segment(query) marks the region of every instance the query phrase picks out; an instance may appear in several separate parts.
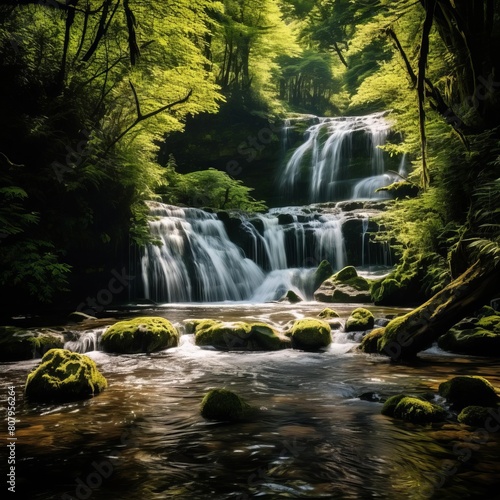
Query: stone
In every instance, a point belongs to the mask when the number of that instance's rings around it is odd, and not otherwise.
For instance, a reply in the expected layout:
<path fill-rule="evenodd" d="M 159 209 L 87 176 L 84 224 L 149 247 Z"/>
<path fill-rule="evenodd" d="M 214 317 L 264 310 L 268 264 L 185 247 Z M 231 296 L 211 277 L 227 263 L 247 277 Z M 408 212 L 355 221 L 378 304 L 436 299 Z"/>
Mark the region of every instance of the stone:
<path fill-rule="evenodd" d="M 221 388 L 217 388 L 209 391 L 204 397 L 201 403 L 200 412 L 203 418 L 208 420 L 231 421 L 237 421 L 244 417 L 245 413 L 252 408 L 243 399 L 234 392 Z"/>
<path fill-rule="evenodd" d="M 104 333 L 101 338 L 101 345 L 106 352 L 134 354 L 139 353 L 148 353 L 165 349 L 177 346 L 180 338 L 178 331 L 167 319 L 160 317 L 138 317 L 130 320 L 120 321 L 109 327 Z"/>
<path fill-rule="evenodd" d="M 366 303 L 371 301 L 370 284 L 365 278 L 358 276 L 356 269 L 352 266 L 348 266 L 324 281 L 314 294 L 314 299 L 321 302 L 338 303 Z"/>
<path fill-rule="evenodd" d="M 445 398 L 452 408 L 459 411 L 468 406 L 495 406 L 499 399 L 494 388 L 489 381 L 482 377 L 478 376 L 457 376 L 439 385 L 439 394 Z"/>
<path fill-rule="evenodd" d="M 62 402 L 71 401 L 93 397 L 104 390 L 107 386 L 107 381 L 99 371 L 94 361 L 87 356 L 62 349 L 50 349 L 43 357 L 37 368 L 28 375 L 25 388 L 25 395 L 30 401 L 51 402 Z"/>
<path fill-rule="evenodd" d="M 45 353 L 51 349 L 64 347 L 64 338 L 62 334 L 51 332 L 41 332 L 24 329 L 12 326 L 0 326 L 0 361 L 3 362 L 27 360 L 42 357 Z"/>
<path fill-rule="evenodd" d="M 345 329 L 346 332 L 357 331 L 364 331 L 372 329 L 374 326 L 374 322 L 375 320 L 373 314 L 368 310 L 364 308 L 355 308 L 352 312 L 346 322 Z"/>
<path fill-rule="evenodd" d="M 292 339 L 292 346 L 295 348 L 311 351 L 315 351 L 326 347 L 330 345 L 332 340 L 331 335 L 331 330 L 329 324 L 325 321 L 312 318 L 304 318 L 296 320 L 292 323 L 291 328 L 285 333 Z"/>
<path fill-rule="evenodd" d="M 217 320 L 201 320 L 194 326 L 195 342 L 197 346 L 210 346 L 218 349 L 225 350 L 262 351 L 269 351 L 283 349 L 291 346 L 290 339 L 265 323 L 259 322 L 251 323 L 241 322 L 224 322 Z"/>
<path fill-rule="evenodd" d="M 404 394 L 399 394 L 388 399 L 384 404 L 382 410 L 382 414 L 388 416 L 398 419 L 420 424 L 443 421 L 446 417 L 446 410 L 441 407 L 423 399 L 418 397 L 408 396 Z"/>

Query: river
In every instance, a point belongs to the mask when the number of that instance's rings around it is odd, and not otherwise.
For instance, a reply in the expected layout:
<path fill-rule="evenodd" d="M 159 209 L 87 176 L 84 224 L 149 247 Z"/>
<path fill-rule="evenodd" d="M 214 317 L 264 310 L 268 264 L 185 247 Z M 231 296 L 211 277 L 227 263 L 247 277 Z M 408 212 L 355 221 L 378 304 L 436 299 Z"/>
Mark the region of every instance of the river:
<path fill-rule="evenodd" d="M 434 347 L 422 354 L 419 363 L 412 366 L 391 364 L 386 357 L 359 353 L 353 340 L 334 332 L 334 342 L 325 352 L 313 353 L 290 349 L 276 352 L 223 352 L 195 347 L 192 335 L 183 335 L 179 347 L 148 355 L 114 355 L 95 350 L 88 352 L 108 380 L 109 388 L 92 400 L 63 404 L 31 404 L 24 400 L 22 392 L 26 376 L 39 360 L 0 364 L 2 409 L 6 406 L 9 385 L 16 387 L 16 494 L 29 499 L 186 499 L 193 500 L 310 498 L 315 499 L 427 499 L 500 498 L 500 439 L 498 433 L 479 432 L 450 420 L 442 424 L 414 425 L 380 415 L 382 402 L 364 400 L 366 393 L 386 397 L 402 392 L 413 394 L 435 393 L 439 384 L 457 374 L 482 375 L 500 388 L 499 360 L 450 355 Z M 126 315 L 152 314 L 163 316 L 178 324 L 186 318 L 260 319 L 280 327 L 291 319 L 316 315 L 324 305 L 308 301 L 300 304 L 252 304 L 170 305 L 153 309 L 132 308 Z M 238 393 L 258 410 L 246 420 L 236 423 L 205 422 L 198 409 L 203 395 L 213 387 L 225 387 Z M 398 311 L 369 306 L 378 318 Z M 345 318 L 356 305 L 341 305 L 335 309 Z M 7 463 L 4 446 L 0 463 Z"/>

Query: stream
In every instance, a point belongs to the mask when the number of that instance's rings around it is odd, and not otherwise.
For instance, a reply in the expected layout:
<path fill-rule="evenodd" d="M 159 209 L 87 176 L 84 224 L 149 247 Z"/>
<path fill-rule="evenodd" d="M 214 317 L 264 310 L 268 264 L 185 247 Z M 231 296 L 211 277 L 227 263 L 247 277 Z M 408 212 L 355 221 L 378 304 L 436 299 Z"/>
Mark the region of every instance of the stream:
<path fill-rule="evenodd" d="M 0 396 L 5 409 L 9 385 L 16 388 L 16 492 L 24 498 L 37 499 L 239 499 L 322 498 L 333 499 L 429 499 L 500 498 L 500 439 L 498 433 L 476 430 L 451 421 L 429 425 L 416 425 L 381 416 L 382 402 L 364 400 L 404 393 L 413 394 L 436 393 L 439 384 L 455 375 L 482 375 L 500 388 L 499 360 L 450 355 L 434 347 L 421 354 L 420 362 L 413 366 L 391 364 L 386 357 L 359 353 L 354 339 L 333 331 L 334 342 L 325 352 L 313 353 L 290 349 L 274 352 L 223 352 L 195 346 L 193 336 L 184 334 L 178 347 L 149 355 L 111 355 L 95 349 L 88 352 L 108 381 L 109 388 L 93 399 L 65 404 L 31 404 L 23 399 L 23 387 L 27 375 L 40 360 L 0 364 Z M 265 321 L 278 327 L 295 318 L 317 315 L 325 306 L 314 301 L 297 304 L 265 303 L 170 304 L 152 309 L 136 307 L 127 312 L 127 316 L 161 315 L 178 325 L 186 318 L 215 318 Z M 234 390 L 258 410 L 249 418 L 237 423 L 207 422 L 199 414 L 199 405 L 206 391 L 219 386 Z M 377 318 L 402 311 L 369 306 Z M 344 320 L 356 305 L 334 305 Z M 76 325 L 82 338 L 91 333 Z"/>

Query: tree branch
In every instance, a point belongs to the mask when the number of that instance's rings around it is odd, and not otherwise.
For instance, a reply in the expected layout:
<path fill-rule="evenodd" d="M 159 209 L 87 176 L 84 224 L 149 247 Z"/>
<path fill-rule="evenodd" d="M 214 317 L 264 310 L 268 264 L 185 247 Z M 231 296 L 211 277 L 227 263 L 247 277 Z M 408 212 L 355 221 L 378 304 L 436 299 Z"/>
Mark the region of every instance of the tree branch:
<path fill-rule="evenodd" d="M 131 82 L 129 82 L 133 92 L 136 105 L 137 113 L 137 117 L 132 124 L 128 126 L 125 130 L 116 137 L 106 149 L 105 154 L 127 134 L 140 123 L 161 113 L 178 105 L 182 104 L 187 101 L 191 96 L 194 90 L 190 89 L 186 96 L 176 101 L 163 106 L 155 110 L 150 112 L 143 115 L 140 109 L 140 105 L 138 97 L 135 88 Z"/>

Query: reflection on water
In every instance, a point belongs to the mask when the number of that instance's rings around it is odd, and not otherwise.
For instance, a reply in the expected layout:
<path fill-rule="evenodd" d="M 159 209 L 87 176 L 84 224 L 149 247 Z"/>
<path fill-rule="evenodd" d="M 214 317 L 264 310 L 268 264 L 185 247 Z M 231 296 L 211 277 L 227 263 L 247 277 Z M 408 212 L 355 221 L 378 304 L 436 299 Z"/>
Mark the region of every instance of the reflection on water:
<path fill-rule="evenodd" d="M 439 383 L 456 374 L 482 374 L 500 388 L 499 361 L 443 355 L 438 349 L 427 352 L 418 366 L 391 365 L 386 358 L 352 352 L 352 344 L 334 344 L 324 353 L 309 353 L 293 350 L 265 353 L 221 352 L 195 347 L 192 336 L 184 334 L 180 347 L 151 355 L 110 355 L 96 351 L 89 353 L 108 380 L 109 388 L 93 400 L 61 405 L 29 404 L 22 399 L 22 385 L 36 361 L 1 365 L 1 397 L 4 404 L 8 384 L 17 386 L 17 490 L 24 498 L 41 499 L 69 498 L 116 499 L 242 499 L 317 498 L 352 499 L 367 498 L 408 499 L 498 498 L 500 441 L 497 434 L 473 435 L 473 430 L 455 423 L 421 426 L 395 421 L 380 415 L 381 404 L 359 399 L 361 393 L 376 393 L 386 397 L 401 392 L 420 394 L 436 390 Z M 243 308 L 231 305 L 164 308 L 160 313 L 175 322 L 188 317 L 258 318 L 281 325 L 295 316 L 315 314 L 322 308 L 316 303 L 297 307 L 261 305 Z M 245 421 L 231 424 L 206 422 L 199 416 L 199 404 L 207 389 L 224 386 L 237 392 L 258 409 Z M 341 313 L 348 315 L 348 305 Z"/>

